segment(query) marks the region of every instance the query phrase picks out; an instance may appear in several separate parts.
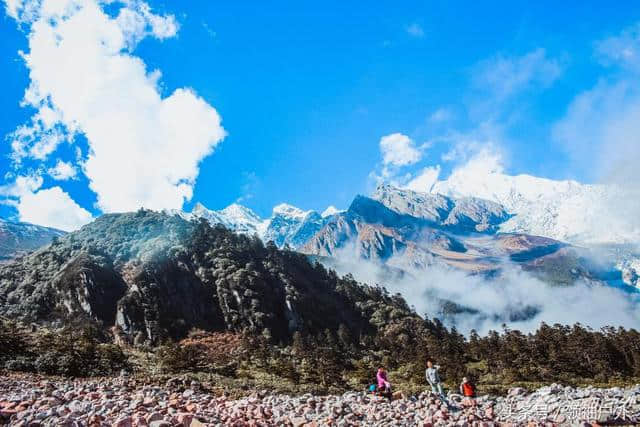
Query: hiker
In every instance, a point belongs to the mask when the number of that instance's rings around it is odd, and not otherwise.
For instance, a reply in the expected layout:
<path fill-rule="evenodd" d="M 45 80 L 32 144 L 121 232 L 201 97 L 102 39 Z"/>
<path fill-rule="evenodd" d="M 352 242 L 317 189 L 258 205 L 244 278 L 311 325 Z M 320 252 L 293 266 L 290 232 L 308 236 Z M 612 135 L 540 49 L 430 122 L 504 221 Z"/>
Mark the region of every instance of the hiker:
<path fill-rule="evenodd" d="M 468 406 L 475 406 L 476 403 L 474 398 L 476 394 L 475 391 L 475 386 L 469 381 L 467 377 L 463 377 L 462 382 L 460 385 L 460 393 L 464 398 L 463 405 Z"/>
<path fill-rule="evenodd" d="M 391 384 L 388 380 L 387 378 L 387 374 L 384 368 L 379 366 L 376 377 L 377 381 L 378 389 L 386 389 L 391 390 Z"/>
<path fill-rule="evenodd" d="M 376 378 L 377 380 L 377 384 L 376 395 L 384 397 L 390 400 L 395 400 L 404 399 L 405 397 L 403 393 L 399 391 L 393 392 L 391 384 L 388 380 L 386 370 L 382 367 L 380 367 L 377 372 Z"/>
<path fill-rule="evenodd" d="M 434 365 L 432 361 L 428 359 L 427 364 L 427 368 L 425 374 L 427 381 L 431 387 L 433 393 L 437 394 L 442 397 L 444 397 L 444 394 L 441 380 L 438 371 L 441 367 L 437 365 Z"/>
<path fill-rule="evenodd" d="M 389 400 L 393 400 L 393 394 L 390 387 L 383 386 L 377 388 L 376 393 L 377 396 L 383 397 Z"/>

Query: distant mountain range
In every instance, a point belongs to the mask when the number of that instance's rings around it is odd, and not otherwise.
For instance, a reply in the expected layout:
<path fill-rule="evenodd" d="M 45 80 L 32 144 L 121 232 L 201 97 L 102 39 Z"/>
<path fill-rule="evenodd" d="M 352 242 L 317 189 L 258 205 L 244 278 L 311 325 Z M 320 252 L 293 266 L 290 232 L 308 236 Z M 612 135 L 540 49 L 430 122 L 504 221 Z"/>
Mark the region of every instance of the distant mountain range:
<path fill-rule="evenodd" d="M 198 202 L 189 214 L 179 211 L 169 211 L 186 219 L 197 218 L 207 219 L 211 224 L 221 224 L 233 231 L 245 234 L 256 234 L 265 242 L 272 241 L 279 247 L 289 246 L 294 249 L 300 248 L 307 242 L 339 211 L 335 209 L 329 209 L 320 214 L 312 210 L 306 211 L 284 203 L 274 207 L 270 218 L 262 219 L 258 215 L 248 208 L 237 204 L 233 204 L 222 210 L 217 211 L 208 209 Z"/>
<path fill-rule="evenodd" d="M 352 272 L 360 281 L 390 285 L 429 313 L 455 325 L 458 319 L 494 323 L 528 321 L 545 314 L 544 299 L 515 298 L 493 308 L 446 291 L 447 286 L 456 285 L 458 290 L 473 285 L 476 293 L 484 286 L 520 286 L 522 278 L 532 277 L 554 286 L 570 287 L 578 292 L 610 285 L 633 291 L 638 284 L 638 256 L 627 238 L 612 242 L 589 234 L 568 230 L 564 202 L 553 199 L 544 179 L 537 190 L 519 191 L 515 188 L 480 194 L 493 199 L 466 194 L 456 183 L 437 182 L 430 191 L 418 192 L 382 184 L 369 196 L 357 195 L 346 210 L 306 211 L 284 203 L 275 207 L 267 219 L 236 203 L 217 212 L 197 203 L 191 212 L 173 211 L 158 213 L 143 210 L 130 214 L 106 214 L 72 234 L 27 224 L 0 223 L 6 258 L 20 257 L 17 261 L 0 267 L 0 314 L 30 321 L 59 321 L 84 316 L 118 328 L 133 340 L 155 342 L 166 337 L 180 337 L 193 326 L 280 334 L 287 339 L 299 328 L 314 330 L 326 327 L 325 316 L 339 316 L 330 302 L 335 298 L 346 311 L 341 321 L 359 330 L 371 314 L 358 311 L 362 301 L 345 300 L 335 274 L 328 274 L 312 262 L 318 261 L 340 273 Z M 569 199 L 567 188 L 578 194 L 591 194 L 589 190 L 572 183 L 553 184 L 566 190 L 557 197 Z M 429 271 L 447 273 L 435 288 Z M 225 228 L 208 228 L 191 220 L 200 218 Z M 294 251 L 277 251 L 268 242 Z M 375 273 L 356 270 L 374 265 Z M 522 179 L 514 176 L 510 184 L 517 187 Z M 532 280 L 534 293 L 540 283 Z M 571 287 L 584 282 L 588 287 Z"/>
<path fill-rule="evenodd" d="M 628 226 L 628 233 L 613 214 L 605 215 L 602 211 L 612 199 L 624 197 L 619 188 L 583 184 L 573 181 L 556 181 L 525 175 L 511 176 L 496 172 L 470 177 L 459 171 L 443 181 L 437 181 L 423 192 L 416 192 L 381 183 L 370 196 L 357 196 L 347 210 L 343 211 L 330 207 L 321 214 L 311 210 L 306 211 L 287 204 L 276 205 L 269 218 L 262 218 L 250 209 L 235 203 L 222 210 L 210 210 L 198 202 L 190 212 L 169 211 L 186 219 L 203 218 L 242 234 L 257 235 L 265 242 L 272 241 L 279 247 L 288 247 L 310 255 L 325 257 L 352 257 L 370 260 L 400 269 L 419 269 L 438 264 L 472 273 L 493 274 L 509 263 L 530 271 L 536 271 L 553 283 L 568 284 L 579 278 L 631 285 L 640 287 L 640 255 L 637 249 L 640 238 L 640 231 Z M 0 257 L 7 259 L 46 244 L 63 232 L 33 225 L 2 222 L 0 226 Z"/>
<path fill-rule="evenodd" d="M 49 243 L 55 238 L 62 236 L 66 233 L 63 231 L 41 226 L 26 223 L 5 221 L 0 219 L 0 261 L 6 261 L 28 252 L 32 251 Z"/>
<path fill-rule="evenodd" d="M 25 322 L 38 322 L 51 325 L 83 324 L 94 321 L 130 342 L 157 344 L 169 338 L 180 339 L 194 328 L 210 331 L 246 332 L 288 344 L 296 332 L 314 336 L 342 328 L 352 336 L 375 335 L 378 330 L 393 324 L 396 319 L 407 318 L 418 319 L 403 299 L 391 297 L 378 288 L 362 286 L 352 279 L 339 277 L 301 254 L 263 245 L 261 241 L 204 223 L 187 221 L 179 216 L 144 210 L 132 213 L 103 215 L 91 223 L 11 263 L 0 265 L 0 315 Z"/>
<path fill-rule="evenodd" d="M 506 265 L 516 265 L 550 283 L 568 285 L 581 278 L 593 282 L 622 282 L 634 286 L 638 284 L 638 275 L 633 267 L 636 258 L 627 242 L 614 243 L 596 240 L 593 233 L 586 239 L 587 234 L 568 231 L 564 204 L 550 196 L 557 190 L 560 199 L 569 200 L 568 193 L 586 195 L 600 194 L 600 187 L 586 186 L 570 181 L 560 182 L 530 177 L 511 177 L 501 175 L 499 190 L 489 194 L 478 189 L 483 196 L 491 196 L 494 200 L 466 195 L 459 183 L 442 181 L 425 193 L 393 187 L 387 184 L 379 185 L 370 197 L 357 196 L 346 211 L 333 210 L 323 215 L 284 204 L 274 207 L 271 218 L 263 219 L 246 207 L 235 204 L 221 211 L 212 211 L 197 203 L 191 213 L 178 213 L 185 218 L 200 217 L 242 233 L 256 234 L 265 242 L 272 241 L 279 247 L 287 246 L 309 255 L 338 258 L 362 258 L 404 270 L 423 269 L 435 264 L 444 265 L 471 273 L 496 274 Z M 524 186 L 526 191 L 517 191 L 518 186 Z M 560 240 L 563 235 L 569 242 Z"/>

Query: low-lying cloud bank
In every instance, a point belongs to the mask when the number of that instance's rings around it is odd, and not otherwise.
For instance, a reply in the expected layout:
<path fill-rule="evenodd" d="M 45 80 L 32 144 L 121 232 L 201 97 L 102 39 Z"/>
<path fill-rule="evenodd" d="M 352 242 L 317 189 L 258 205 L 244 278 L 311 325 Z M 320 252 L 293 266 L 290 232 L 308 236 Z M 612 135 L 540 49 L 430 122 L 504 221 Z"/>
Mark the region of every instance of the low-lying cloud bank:
<path fill-rule="evenodd" d="M 351 273 L 358 280 L 366 283 L 383 285 L 390 293 L 400 293 L 419 314 L 431 317 L 442 317 L 442 301 L 448 301 L 466 309 L 443 319 L 448 326 L 455 325 L 458 330 L 466 334 L 473 329 L 484 335 L 490 330 L 502 330 L 502 325 L 525 332 L 534 331 L 543 322 L 550 324 L 560 323 L 569 325 L 577 323 L 597 329 L 606 326 L 637 328 L 640 324 L 640 294 L 625 292 L 614 287 L 580 281 L 576 285 L 568 287 L 551 286 L 516 267 L 507 265 L 499 276 L 489 277 L 469 274 L 446 266 L 435 265 L 423 270 L 404 272 L 369 261 L 358 259 L 344 253 L 330 262 L 330 267 L 335 269 L 341 274 Z"/>

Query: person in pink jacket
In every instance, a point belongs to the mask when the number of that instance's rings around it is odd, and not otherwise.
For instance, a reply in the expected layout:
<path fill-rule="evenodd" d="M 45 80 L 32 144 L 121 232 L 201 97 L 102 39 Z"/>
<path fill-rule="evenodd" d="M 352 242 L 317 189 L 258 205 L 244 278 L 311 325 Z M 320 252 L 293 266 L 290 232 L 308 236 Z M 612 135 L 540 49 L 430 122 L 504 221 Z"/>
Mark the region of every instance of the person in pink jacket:
<path fill-rule="evenodd" d="M 383 367 L 379 367 L 376 376 L 379 390 L 385 390 L 390 391 L 391 389 L 391 385 L 387 378 L 387 374 L 384 368 Z"/>
<path fill-rule="evenodd" d="M 377 386 L 376 395 L 384 397 L 390 400 L 404 399 L 405 397 L 403 393 L 398 391 L 392 393 L 392 388 L 391 384 L 388 379 L 386 370 L 382 367 L 378 368 L 376 377 L 377 381 Z"/>

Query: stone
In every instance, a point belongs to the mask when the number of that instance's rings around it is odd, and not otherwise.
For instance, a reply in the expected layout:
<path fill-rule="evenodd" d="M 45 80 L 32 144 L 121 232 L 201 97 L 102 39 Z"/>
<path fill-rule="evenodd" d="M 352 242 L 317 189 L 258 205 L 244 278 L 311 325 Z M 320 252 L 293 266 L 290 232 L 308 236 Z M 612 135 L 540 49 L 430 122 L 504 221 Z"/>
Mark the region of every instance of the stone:
<path fill-rule="evenodd" d="M 193 420 L 193 414 L 185 413 L 179 413 L 176 418 L 177 418 L 177 422 L 181 425 L 185 427 L 189 427 Z"/>
<path fill-rule="evenodd" d="M 295 417 L 290 420 L 294 427 L 301 427 L 307 423 L 307 419 L 303 417 Z"/>
<path fill-rule="evenodd" d="M 132 418 L 127 416 L 119 419 L 115 421 L 116 422 L 112 424 L 112 427 L 132 427 L 133 423 L 133 422 Z"/>

